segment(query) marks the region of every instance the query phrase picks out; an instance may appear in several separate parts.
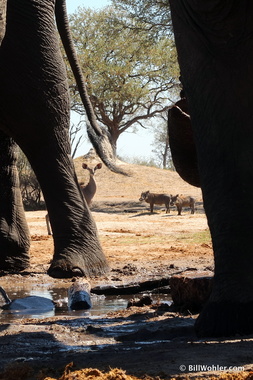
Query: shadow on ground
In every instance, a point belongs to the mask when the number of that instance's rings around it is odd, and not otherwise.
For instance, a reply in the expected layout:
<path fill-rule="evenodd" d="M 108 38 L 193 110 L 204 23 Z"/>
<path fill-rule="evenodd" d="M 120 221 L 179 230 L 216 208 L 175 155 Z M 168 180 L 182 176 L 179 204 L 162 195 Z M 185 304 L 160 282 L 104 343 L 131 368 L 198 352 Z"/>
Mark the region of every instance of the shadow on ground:
<path fill-rule="evenodd" d="M 36 320 L 27 320 L 20 323 L 6 324 L 2 327 L 0 334 L 0 344 L 1 370 L 11 363 L 19 363 L 28 364 L 36 371 L 46 369 L 47 373 L 62 373 L 63 369 L 68 363 L 73 362 L 76 369 L 81 368 L 97 368 L 101 370 L 107 370 L 111 368 L 120 368 L 127 371 L 128 375 L 141 376 L 146 375 L 166 378 L 179 374 L 183 375 L 199 372 L 207 366 L 220 366 L 224 367 L 237 366 L 250 367 L 252 359 L 253 337 L 249 337 L 226 340 L 201 340 L 196 337 L 194 330 L 194 318 L 181 316 L 170 312 L 158 312 L 147 307 L 139 309 L 133 308 L 100 318 L 53 318 L 42 321 Z"/>

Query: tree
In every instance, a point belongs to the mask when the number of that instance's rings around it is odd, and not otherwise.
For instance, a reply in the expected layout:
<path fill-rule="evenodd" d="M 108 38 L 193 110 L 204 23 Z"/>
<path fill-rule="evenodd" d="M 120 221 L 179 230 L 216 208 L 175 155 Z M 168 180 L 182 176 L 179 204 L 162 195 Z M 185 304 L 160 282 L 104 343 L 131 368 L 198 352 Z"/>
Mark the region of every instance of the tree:
<path fill-rule="evenodd" d="M 112 0 L 113 5 L 119 10 L 126 12 L 131 19 L 137 19 L 141 22 L 142 28 L 152 31 L 153 34 L 162 35 L 167 35 L 171 38 L 173 38 L 172 24 L 170 11 L 169 0 L 137 0 L 139 1 L 131 0 Z"/>
<path fill-rule="evenodd" d="M 38 181 L 24 153 L 19 148 L 18 160 L 17 165 L 19 173 L 20 187 L 23 202 L 25 210 L 35 210 L 40 209 L 44 207 L 44 203 L 40 186 Z"/>
<path fill-rule="evenodd" d="M 168 133 L 167 120 L 165 116 L 160 114 L 159 121 L 155 126 L 154 129 L 154 140 L 153 144 L 154 148 L 152 151 L 155 155 L 156 158 L 155 161 L 159 167 L 161 167 L 164 169 L 170 169 L 174 170 L 174 167 L 171 155 L 169 144 L 169 138 Z"/>
<path fill-rule="evenodd" d="M 130 127 L 139 125 L 145 128 L 145 121 L 167 110 L 171 104 L 175 89 L 178 83 L 178 69 L 174 44 L 172 39 L 167 36 L 154 34 L 141 27 L 141 23 L 137 20 L 129 17 L 125 12 L 109 8 L 96 11 L 79 7 L 78 12 L 70 16 L 70 23 L 75 44 L 87 84 L 90 97 L 98 120 L 107 131 L 110 136 L 112 144 L 116 147 L 118 137 Z M 72 109 L 83 115 L 83 108 L 79 98 L 76 86 L 69 71 L 72 105 Z"/>
<path fill-rule="evenodd" d="M 83 137 L 80 133 L 80 132 L 82 128 L 82 121 L 80 121 L 76 124 L 73 124 L 70 126 L 69 133 L 71 148 L 72 154 L 71 152 L 71 156 L 73 159 L 78 149 L 82 143 L 82 139 Z"/>
<path fill-rule="evenodd" d="M 0 45 L 4 36 L 5 28 L 5 19 L 6 7 L 7 1 L 5 0 L 0 0 Z"/>

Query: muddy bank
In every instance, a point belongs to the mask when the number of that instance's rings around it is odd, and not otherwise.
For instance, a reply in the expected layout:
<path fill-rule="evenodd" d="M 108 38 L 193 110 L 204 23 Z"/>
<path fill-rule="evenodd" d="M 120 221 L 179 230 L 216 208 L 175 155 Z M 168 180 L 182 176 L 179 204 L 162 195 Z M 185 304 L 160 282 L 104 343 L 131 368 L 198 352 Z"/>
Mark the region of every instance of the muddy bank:
<path fill-rule="evenodd" d="M 127 301 L 121 295 L 112 302 L 118 303 L 119 309 L 98 311 L 104 300 L 99 299 L 94 307 L 99 308 L 94 312 L 78 314 L 65 312 L 55 315 L 17 318 L 17 316 L 0 319 L 0 372 L 11 363 L 26 365 L 34 369 L 33 375 L 24 375 L 23 379 L 36 379 L 42 370 L 56 378 L 62 375 L 65 365 L 73 361 L 74 369 L 91 367 L 103 370 L 116 367 L 124 369 L 128 375 L 137 376 L 149 375 L 164 378 L 179 375 L 201 376 L 220 373 L 217 369 L 221 367 L 242 366 L 246 369 L 251 369 L 252 357 L 253 337 L 224 340 L 199 340 L 195 335 L 193 326 L 196 315 L 185 316 L 163 309 L 146 306 L 142 308 L 134 307 L 127 309 Z M 167 278 L 174 273 L 188 269 L 208 271 L 213 269 L 212 247 L 203 208 L 199 206 L 195 215 L 190 215 L 186 210 L 179 218 L 175 209 L 169 214 L 165 214 L 164 209 L 157 208 L 152 216 L 146 208 L 133 210 L 134 205 L 116 202 L 117 206 L 99 204 L 97 209 L 92 211 L 97 224 L 102 245 L 111 268 L 106 277 L 91 279 L 91 286 L 123 286 L 132 282 L 148 281 L 157 278 Z M 26 213 L 32 237 L 31 256 L 31 267 L 22 275 L 1 275 L 0 284 L 16 298 L 29 294 L 36 291 L 45 296 L 52 295 L 64 304 L 67 290 L 71 284 L 70 280 L 53 279 L 45 274 L 52 258 L 53 248 L 52 237 L 47 236 L 44 211 Z M 155 302 L 165 297 L 164 293 L 157 293 Z M 203 370 L 204 366 L 209 366 L 211 371 Z"/>
<path fill-rule="evenodd" d="M 1 371 L 9 362 L 26 364 L 33 368 L 36 374 L 40 369 L 53 376 L 57 376 L 62 372 L 65 365 L 73 361 L 74 369 L 87 368 L 96 368 L 107 371 L 111 368 L 120 368 L 125 370 L 127 374 L 139 377 L 145 375 L 166 378 L 177 375 L 201 376 L 220 373 L 220 368 L 232 368 L 235 374 L 235 366 L 245 370 L 251 369 L 252 337 L 224 340 L 200 340 L 196 338 L 193 327 L 195 317 L 184 317 L 168 312 L 163 312 L 148 308 L 137 309 L 133 308 L 126 311 L 115 312 L 101 318 L 82 317 L 48 318 L 43 320 L 33 319 L 28 319 L 8 324 L 1 324 L 0 341 Z"/>

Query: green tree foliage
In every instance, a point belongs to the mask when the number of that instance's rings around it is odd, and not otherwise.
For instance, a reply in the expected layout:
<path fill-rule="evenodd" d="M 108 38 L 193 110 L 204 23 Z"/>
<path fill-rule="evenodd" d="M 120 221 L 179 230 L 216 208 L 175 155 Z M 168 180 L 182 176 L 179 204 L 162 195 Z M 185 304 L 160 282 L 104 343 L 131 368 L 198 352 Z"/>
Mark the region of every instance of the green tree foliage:
<path fill-rule="evenodd" d="M 132 19 L 138 19 L 142 26 L 142 28 L 154 35 L 158 36 L 167 36 L 172 41 L 174 37 L 172 27 L 171 17 L 169 4 L 169 0 L 112 0 L 113 4 L 118 10 L 126 12 Z M 174 166 L 172 160 L 169 145 L 169 139 L 167 127 L 167 116 L 161 114 L 154 126 L 154 140 L 153 144 L 154 149 L 152 151 L 155 157 L 155 162 L 157 166 L 174 170 Z"/>
<path fill-rule="evenodd" d="M 112 0 L 112 2 L 117 9 L 125 12 L 133 19 L 137 19 L 140 23 L 142 28 L 149 30 L 154 34 L 161 36 L 167 35 L 173 39 L 172 24 L 169 4 L 169 0 Z"/>
<path fill-rule="evenodd" d="M 167 35 L 154 33 L 142 27 L 142 22 L 130 16 L 124 11 L 111 7 L 96 11 L 89 9 L 79 8 L 77 12 L 70 17 L 70 23 L 75 44 L 84 75 L 86 79 L 89 93 L 98 121 L 106 128 L 111 137 L 112 142 L 115 146 L 119 136 L 130 127 L 140 125 L 145 128 L 145 121 L 163 112 L 169 108 L 176 87 L 178 83 L 178 69 L 176 58 L 176 53 L 173 40 Z M 70 75 L 70 87 L 72 95 L 72 109 L 83 115 L 83 110 L 75 84 Z"/>

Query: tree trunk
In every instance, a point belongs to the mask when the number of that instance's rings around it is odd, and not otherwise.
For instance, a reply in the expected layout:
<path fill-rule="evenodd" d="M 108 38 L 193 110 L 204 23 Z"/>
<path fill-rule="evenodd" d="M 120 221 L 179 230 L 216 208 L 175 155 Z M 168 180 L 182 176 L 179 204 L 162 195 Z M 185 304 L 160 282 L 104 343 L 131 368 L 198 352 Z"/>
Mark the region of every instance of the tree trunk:
<path fill-rule="evenodd" d="M 163 161 L 162 166 L 163 164 L 163 169 L 166 169 L 167 167 L 167 158 L 170 150 L 169 147 L 169 139 L 168 134 L 167 134 L 164 150 L 163 154 L 162 152 Z"/>

